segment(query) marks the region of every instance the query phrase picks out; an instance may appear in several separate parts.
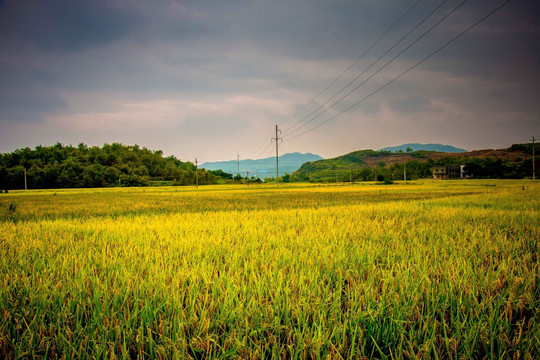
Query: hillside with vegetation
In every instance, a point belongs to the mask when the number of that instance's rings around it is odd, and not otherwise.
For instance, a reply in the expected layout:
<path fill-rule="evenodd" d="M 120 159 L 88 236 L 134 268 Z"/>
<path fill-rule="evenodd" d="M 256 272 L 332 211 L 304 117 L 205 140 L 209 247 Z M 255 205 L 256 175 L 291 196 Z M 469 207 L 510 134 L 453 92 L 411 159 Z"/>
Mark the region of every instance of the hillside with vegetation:
<path fill-rule="evenodd" d="M 24 188 L 25 174 L 28 188 L 68 188 L 120 186 L 144 186 L 160 184 L 181 185 L 192 185 L 196 182 L 195 165 L 190 162 L 183 162 L 173 156 L 164 157 L 161 150 L 154 151 L 137 145 L 125 145 L 116 143 L 90 147 L 81 143 L 77 147 L 67 146 L 58 143 L 52 146 L 38 146 L 33 149 L 28 148 L 18 149 L 10 153 L 0 154 L 0 189 L 4 190 Z M 199 168 L 198 175 L 199 184 L 216 184 L 220 176 L 226 176 L 230 174 L 215 173 Z"/>
<path fill-rule="evenodd" d="M 532 144 L 516 144 L 506 149 L 500 149 L 478 150 L 460 153 L 446 153 L 430 151 L 418 151 L 400 152 L 365 150 L 360 150 L 335 158 L 305 163 L 300 169 L 292 174 L 295 181 L 320 181 L 324 182 L 337 181 L 372 181 L 376 180 L 389 182 L 403 178 L 406 169 L 407 179 L 432 178 L 432 167 L 437 166 L 450 166 L 465 165 L 465 170 L 470 177 L 477 178 L 524 178 L 532 176 L 532 157 L 533 149 Z M 538 177 L 538 161 L 536 168 Z"/>
<path fill-rule="evenodd" d="M 397 145 L 399 146 L 386 147 L 378 150 L 381 151 L 385 151 L 398 152 L 401 150 L 402 152 L 413 151 L 425 150 L 426 151 L 432 151 L 450 153 L 458 153 L 467 152 L 467 150 L 455 147 L 450 145 L 434 144 L 406 143 L 408 144 Z"/>

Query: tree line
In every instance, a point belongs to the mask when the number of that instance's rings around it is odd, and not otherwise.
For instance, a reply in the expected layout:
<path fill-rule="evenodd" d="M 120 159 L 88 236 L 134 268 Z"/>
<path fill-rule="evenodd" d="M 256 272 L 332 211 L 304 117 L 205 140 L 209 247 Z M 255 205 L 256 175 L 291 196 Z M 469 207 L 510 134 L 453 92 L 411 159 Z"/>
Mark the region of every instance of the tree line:
<path fill-rule="evenodd" d="M 81 143 L 76 147 L 57 143 L 52 146 L 38 146 L 33 149 L 27 148 L 18 149 L 10 153 L 0 154 L 0 190 L 21 189 L 25 188 L 25 176 L 27 188 L 64 188 L 165 185 L 195 185 L 197 176 L 199 185 L 214 184 L 219 182 L 258 183 L 263 182 L 256 177 L 244 178 L 240 175 L 234 176 L 221 170 L 208 171 L 204 169 L 198 169 L 196 176 L 194 163 L 183 162 L 173 156 L 164 157 L 162 150 L 153 151 L 137 145 L 124 145 L 119 143 L 105 144 L 101 147 Z M 467 175 L 474 178 L 522 178 L 532 176 L 532 144 L 516 144 L 507 150 L 522 152 L 524 157 L 512 162 L 504 159 L 480 158 L 463 158 L 451 156 L 441 158 L 435 161 L 426 157 L 425 152 L 410 152 L 412 156 L 419 159 L 388 165 L 381 160 L 376 167 L 366 167 L 362 158 L 354 154 L 324 161 L 328 164 L 324 169 L 316 165 L 320 162 L 305 163 L 299 171 L 281 176 L 278 181 L 285 183 L 303 181 L 322 182 L 373 181 L 390 182 L 403 179 L 405 167 L 407 179 L 432 178 L 432 167 L 437 166 L 452 166 L 464 164 Z M 392 152 L 366 150 L 358 152 L 361 156 L 384 156 Z M 265 178 L 264 182 L 275 182 L 275 178 Z"/>
<path fill-rule="evenodd" d="M 91 146 L 81 143 L 76 147 L 57 143 L 52 146 L 38 146 L 33 149 L 27 148 L 18 149 L 10 153 L 0 154 L 0 189 L 22 189 L 25 185 L 25 171 L 28 188 L 69 188 L 92 187 L 125 186 L 144 186 L 163 183 L 174 185 L 192 185 L 196 183 L 195 165 L 190 162 L 183 162 L 173 156 L 164 157 L 162 150 L 153 151 L 137 145 L 126 145 L 118 143 L 105 144 L 101 147 Z M 227 178 L 232 175 L 217 171 L 213 172 L 202 169 L 198 169 L 197 174 L 199 184 L 214 184 L 223 178 Z"/>

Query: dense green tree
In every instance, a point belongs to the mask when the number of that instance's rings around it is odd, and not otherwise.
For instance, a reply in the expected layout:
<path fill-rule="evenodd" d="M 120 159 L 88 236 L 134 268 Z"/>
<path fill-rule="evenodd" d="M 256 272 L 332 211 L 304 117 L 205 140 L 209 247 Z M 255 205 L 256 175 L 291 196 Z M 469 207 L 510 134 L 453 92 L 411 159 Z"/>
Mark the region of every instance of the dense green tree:
<path fill-rule="evenodd" d="M 233 175 L 229 173 L 227 173 L 220 169 L 216 170 L 211 170 L 210 172 L 214 175 L 223 179 L 228 179 L 232 180 L 233 179 Z"/>
<path fill-rule="evenodd" d="M 93 164 L 86 167 L 83 171 L 82 178 L 84 187 L 102 187 L 106 185 L 105 178 L 105 168 L 101 165 L 97 164 Z"/>
<path fill-rule="evenodd" d="M 159 150 L 155 151 L 136 145 L 125 145 L 117 143 L 105 144 L 101 148 L 96 146 L 89 147 L 81 142 L 77 147 L 65 146 L 58 142 L 52 146 L 36 146 L 33 150 L 29 148 L 18 149 L 10 153 L 0 154 L 0 189 L 19 189 L 24 188 L 24 170 L 27 169 L 27 177 L 29 188 L 88 187 L 117 186 L 141 186 L 148 185 L 153 181 L 173 181 L 178 185 L 190 185 L 195 184 L 195 165 L 189 162 L 183 162 L 173 156 L 163 158 L 163 152 Z M 218 176 L 203 169 L 199 169 L 199 184 L 211 184 L 217 182 Z"/>
<path fill-rule="evenodd" d="M 287 174 L 285 174 L 279 178 L 279 181 L 284 183 L 288 183 L 290 180 L 290 175 L 286 173 Z"/>

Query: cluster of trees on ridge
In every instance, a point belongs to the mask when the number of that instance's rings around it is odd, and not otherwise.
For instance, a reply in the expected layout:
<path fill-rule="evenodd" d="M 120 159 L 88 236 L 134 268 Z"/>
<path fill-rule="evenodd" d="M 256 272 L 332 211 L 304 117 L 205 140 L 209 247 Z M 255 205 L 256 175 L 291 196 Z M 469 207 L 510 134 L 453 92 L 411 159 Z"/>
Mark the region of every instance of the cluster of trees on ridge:
<path fill-rule="evenodd" d="M 26 170 L 27 188 L 66 188 L 120 186 L 144 186 L 163 183 L 175 185 L 191 185 L 196 183 L 195 164 L 188 162 L 183 162 L 173 156 L 163 157 L 162 151 L 153 151 L 137 145 L 127 146 L 119 143 L 105 144 L 102 148 L 95 146 L 89 147 L 82 143 L 75 147 L 57 143 L 52 146 L 38 146 L 33 150 L 29 148 L 18 149 L 11 153 L 0 154 L 0 189 L 19 189 L 24 188 L 24 174 Z M 210 172 L 200 168 L 197 173 L 199 184 L 216 184 L 220 178 L 226 179 L 233 175 L 218 171 Z"/>

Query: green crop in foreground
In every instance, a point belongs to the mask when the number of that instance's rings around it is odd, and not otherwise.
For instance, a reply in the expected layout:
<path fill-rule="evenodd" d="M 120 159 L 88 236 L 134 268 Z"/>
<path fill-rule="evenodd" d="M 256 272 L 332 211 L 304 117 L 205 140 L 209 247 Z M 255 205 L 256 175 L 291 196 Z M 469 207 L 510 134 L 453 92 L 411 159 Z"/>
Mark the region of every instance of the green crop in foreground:
<path fill-rule="evenodd" d="M 443 181 L 403 186 L 264 187 L 192 188 L 120 189 L 11 192 L 0 197 L 0 312 L 0 357 L 5 358 L 303 358 L 536 358 L 540 352 L 540 300 L 538 256 L 540 232 L 540 186 L 528 181 Z"/>

